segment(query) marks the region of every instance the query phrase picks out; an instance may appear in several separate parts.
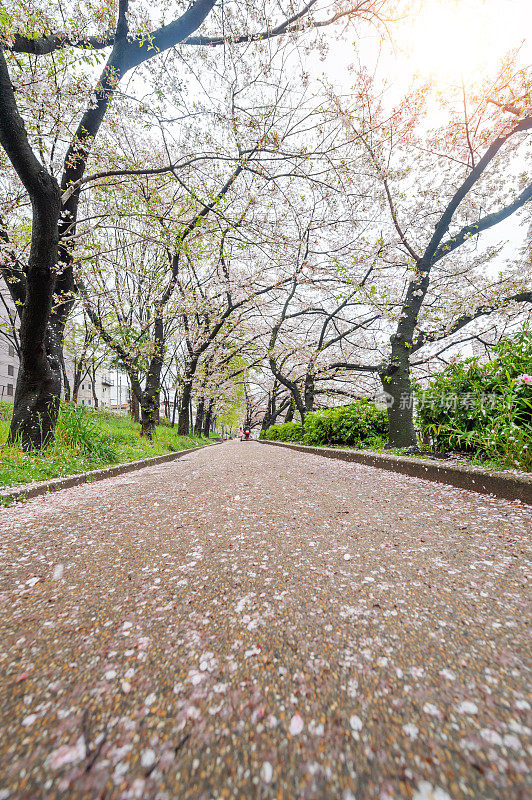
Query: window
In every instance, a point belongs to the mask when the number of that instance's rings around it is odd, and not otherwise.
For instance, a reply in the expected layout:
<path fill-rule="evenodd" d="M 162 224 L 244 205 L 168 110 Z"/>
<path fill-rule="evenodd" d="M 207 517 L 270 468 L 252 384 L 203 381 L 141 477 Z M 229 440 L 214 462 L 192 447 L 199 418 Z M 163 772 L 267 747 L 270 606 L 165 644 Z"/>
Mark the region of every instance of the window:
<path fill-rule="evenodd" d="M 14 366 L 10 364 L 8 366 L 8 376 L 14 376 Z"/>
<path fill-rule="evenodd" d="M 81 388 L 82 388 L 83 391 L 85 389 L 85 385 L 83 383 Z"/>
<path fill-rule="evenodd" d="M 7 395 L 9 396 L 13 396 L 13 384 L 7 384 Z"/>
<path fill-rule="evenodd" d="M 8 348 L 8 353 L 9 357 L 14 357 L 15 355 L 15 351 L 13 345 L 9 345 Z"/>

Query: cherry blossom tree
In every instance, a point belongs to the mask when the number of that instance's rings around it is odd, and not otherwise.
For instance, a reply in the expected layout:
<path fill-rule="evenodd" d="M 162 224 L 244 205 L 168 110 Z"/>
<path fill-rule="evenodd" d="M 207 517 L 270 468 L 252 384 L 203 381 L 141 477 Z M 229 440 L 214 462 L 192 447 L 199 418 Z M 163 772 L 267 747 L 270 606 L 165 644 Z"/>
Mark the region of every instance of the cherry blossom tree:
<path fill-rule="evenodd" d="M 10 292 L 20 311 L 20 332 L 21 364 L 17 384 L 10 436 L 19 440 L 23 447 L 39 447 L 52 438 L 57 415 L 61 386 L 61 354 L 65 325 L 78 290 L 73 267 L 73 244 L 77 233 L 81 188 L 92 178 L 85 173 L 92 153 L 98 153 L 97 141 L 102 125 L 116 101 L 127 74 L 155 60 L 165 69 L 163 54 L 172 54 L 179 43 L 184 48 L 207 48 L 244 46 L 356 19 L 375 18 L 385 5 L 377 0 L 363 0 L 357 3 L 332 3 L 310 0 L 306 4 L 288 3 L 288 16 L 271 25 L 276 10 L 266 3 L 231 4 L 231 9 L 216 0 L 197 0 L 187 7 L 182 1 L 152 9 L 138 4 L 130 9 L 128 0 L 105 3 L 96 15 L 68 3 L 25 8 L 19 4 L 7 7 L 2 16 L 0 38 L 0 142 L 31 204 L 31 244 L 27 261 L 20 269 L 15 262 L 2 265 Z M 19 87 L 39 95 L 58 62 L 69 78 L 65 83 L 52 80 L 56 97 L 66 85 L 62 106 L 68 106 L 68 125 L 63 125 L 62 115 L 55 112 L 53 102 L 42 102 L 33 118 L 25 116 L 21 107 Z M 62 136 L 51 136 L 53 146 L 46 153 L 46 139 L 38 125 L 45 111 L 51 111 L 53 133 L 61 129 Z M 102 151 L 95 175 L 100 177 L 109 171 Z M 98 78 L 92 79 L 96 66 L 102 67 Z M 164 84 L 155 87 L 158 94 L 164 93 Z M 79 112 L 77 125 L 71 109 Z M 195 35 L 202 25 L 206 33 Z M 55 148 L 58 141 L 67 146 Z"/>
<path fill-rule="evenodd" d="M 513 72 L 509 63 L 490 86 L 469 96 L 464 88 L 442 106 L 449 120 L 437 129 L 431 128 L 427 108 L 434 114 L 434 97 L 427 95 L 414 95 L 398 109 L 387 112 L 378 100 L 371 80 L 361 77 L 354 100 L 341 110 L 347 131 L 366 151 L 366 172 L 374 177 L 376 198 L 389 219 L 377 214 L 372 249 L 382 265 L 366 296 L 369 304 L 379 309 L 389 331 L 390 347 L 381 341 L 377 361 L 336 362 L 337 369 L 372 372 L 378 376 L 388 399 L 389 441 L 392 446 L 415 447 L 411 377 L 412 354 L 416 353 L 416 366 L 431 355 L 430 345 L 443 342 L 481 318 L 531 300 L 530 272 L 524 272 L 521 264 L 494 276 L 490 265 L 499 252 L 499 247 L 476 248 L 483 234 L 522 209 L 532 200 L 532 183 L 519 166 L 530 143 L 532 124 L 529 81 L 524 71 Z"/>

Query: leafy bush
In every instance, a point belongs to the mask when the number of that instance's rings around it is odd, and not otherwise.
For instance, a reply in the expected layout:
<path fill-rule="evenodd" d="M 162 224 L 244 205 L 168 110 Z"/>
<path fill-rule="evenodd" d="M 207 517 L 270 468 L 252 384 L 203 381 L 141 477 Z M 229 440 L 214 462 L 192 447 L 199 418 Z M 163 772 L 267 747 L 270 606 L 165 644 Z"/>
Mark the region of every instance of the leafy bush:
<path fill-rule="evenodd" d="M 380 446 L 384 444 L 387 431 L 387 416 L 385 411 L 378 409 L 374 403 L 368 400 L 358 400 L 347 406 L 330 409 L 324 411 L 308 414 L 305 421 L 305 432 L 304 441 L 309 444 L 326 445 L 336 444 L 353 446 L 357 447 Z"/>
<path fill-rule="evenodd" d="M 293 422 L 271 425 L 264 433 L 265 435 L 261 438 L 264 438 L 276 441 L 291 442 L 300 442 L 303 437 L 301 423 Z"/>
<path fill-rule="evenodd" d="M 482 364 L 478 357 L 452 363 L 433 380 L 424 392 L 417 388 L 418 418 L 423 433 L 431 436 L 436 446 L 442 449 L 456 449 L 486 457 L 504 465 L 532 471 L 532 333 L 526 329 L 515 337 L 502 341 L 493 350 L 493 360 Z"/>
<path fill-rule="evenodd" d="M 269 427 L 260 437 L 275 441 L 298 442 L 303 439 L 306 444 L 326 445 L 335 444 L 357 446 L 380 446 L 384 444 L 387 431 L 387 417 L 386 412 L 378 409 L 373 402 L 366 400 L 358 400 L 349 405 L 308 414 L 305 420 L 305 433 L 303 438 L 302 425 L 296 422 L 277 424 Z"/>

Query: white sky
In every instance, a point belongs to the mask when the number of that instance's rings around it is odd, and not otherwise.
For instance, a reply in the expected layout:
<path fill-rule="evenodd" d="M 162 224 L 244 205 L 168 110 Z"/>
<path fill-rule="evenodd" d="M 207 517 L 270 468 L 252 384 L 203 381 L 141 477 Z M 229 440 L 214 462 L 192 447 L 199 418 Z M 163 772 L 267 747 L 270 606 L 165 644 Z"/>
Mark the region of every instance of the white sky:
<path fill-rule="evenodd" d="M 356 61 L 391 83 L 391 102 L 396 102 L 411 86 L 414 79 L 432 80 L 436 88 L 443 89 L 451 85 L 474 84 L 495 73 L 502 58 L 510 51 L 519 49 L 519 62 L 523 65 L 532 65 L 532 0 L 417 0 L 418 9 L 398 22 L 392 22 L 389 27 L 390 39 L 382 39 L 379 31 L 369 28 L 363 36 L 355 42 L 346 41 L 331 44 L 329 54 L 325 61 L 315 62 L 313 70 L 317 77 L 323 75 L 339 89 L 343 87 L 348 90 L 354 78 L 348 71 L 349 64 Z M 488 247 L 507 239 L 508 243 L 501 258 L 512 258 L 523 244 L 532 213 L 529 203 L 525 223 L 516 214 L 483 235 L 482 244 Z M 497 267 L 503 266 L 498 258 Z"/>
<path fill-rule="evenodd" d="M 355 42 L 338 42 L 331 46 L 331 51 L 321 69 L 325 74 L 349 85 L 345 67 L 356 57 L 371 70 L 379 57 L 381 73 L 396 84 L 401 92 L 405 91 L 416 74 L 424 79 L 432 78 L 442 87 L 451 82 L 469 84 L 496 70 L 499 61 L 510 49 L 519 48 L 522 63 L 532 63 L 532 43 L 529 33 L 532 29 L 532 0 L 415 0 L 417 7 L 409 14 L 389 25 L 390 40 L 381 38 L 381 32 L 371 27 Z"/>

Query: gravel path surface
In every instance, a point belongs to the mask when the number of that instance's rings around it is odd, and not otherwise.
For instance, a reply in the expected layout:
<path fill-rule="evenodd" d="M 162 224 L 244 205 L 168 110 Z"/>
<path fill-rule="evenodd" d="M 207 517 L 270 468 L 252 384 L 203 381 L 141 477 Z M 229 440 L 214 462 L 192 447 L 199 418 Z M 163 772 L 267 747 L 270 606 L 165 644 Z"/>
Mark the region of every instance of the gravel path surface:
<path fill-rule="evenodd" d="M 464 798 L 511 800 L 529 796 L 528 770 L 532 753 L 527 669 L 530 665 L 526 624 L 530 609 L 526 580 L 531 508 L 404 476 L 254 443 L 235 442 L 199 451 L 175 462 L 64 491 L 0 511 L 0 674 L 0 799 L 21 798 L 263 799 L 324 798 L 336 800 L 458 800 Z"/>

